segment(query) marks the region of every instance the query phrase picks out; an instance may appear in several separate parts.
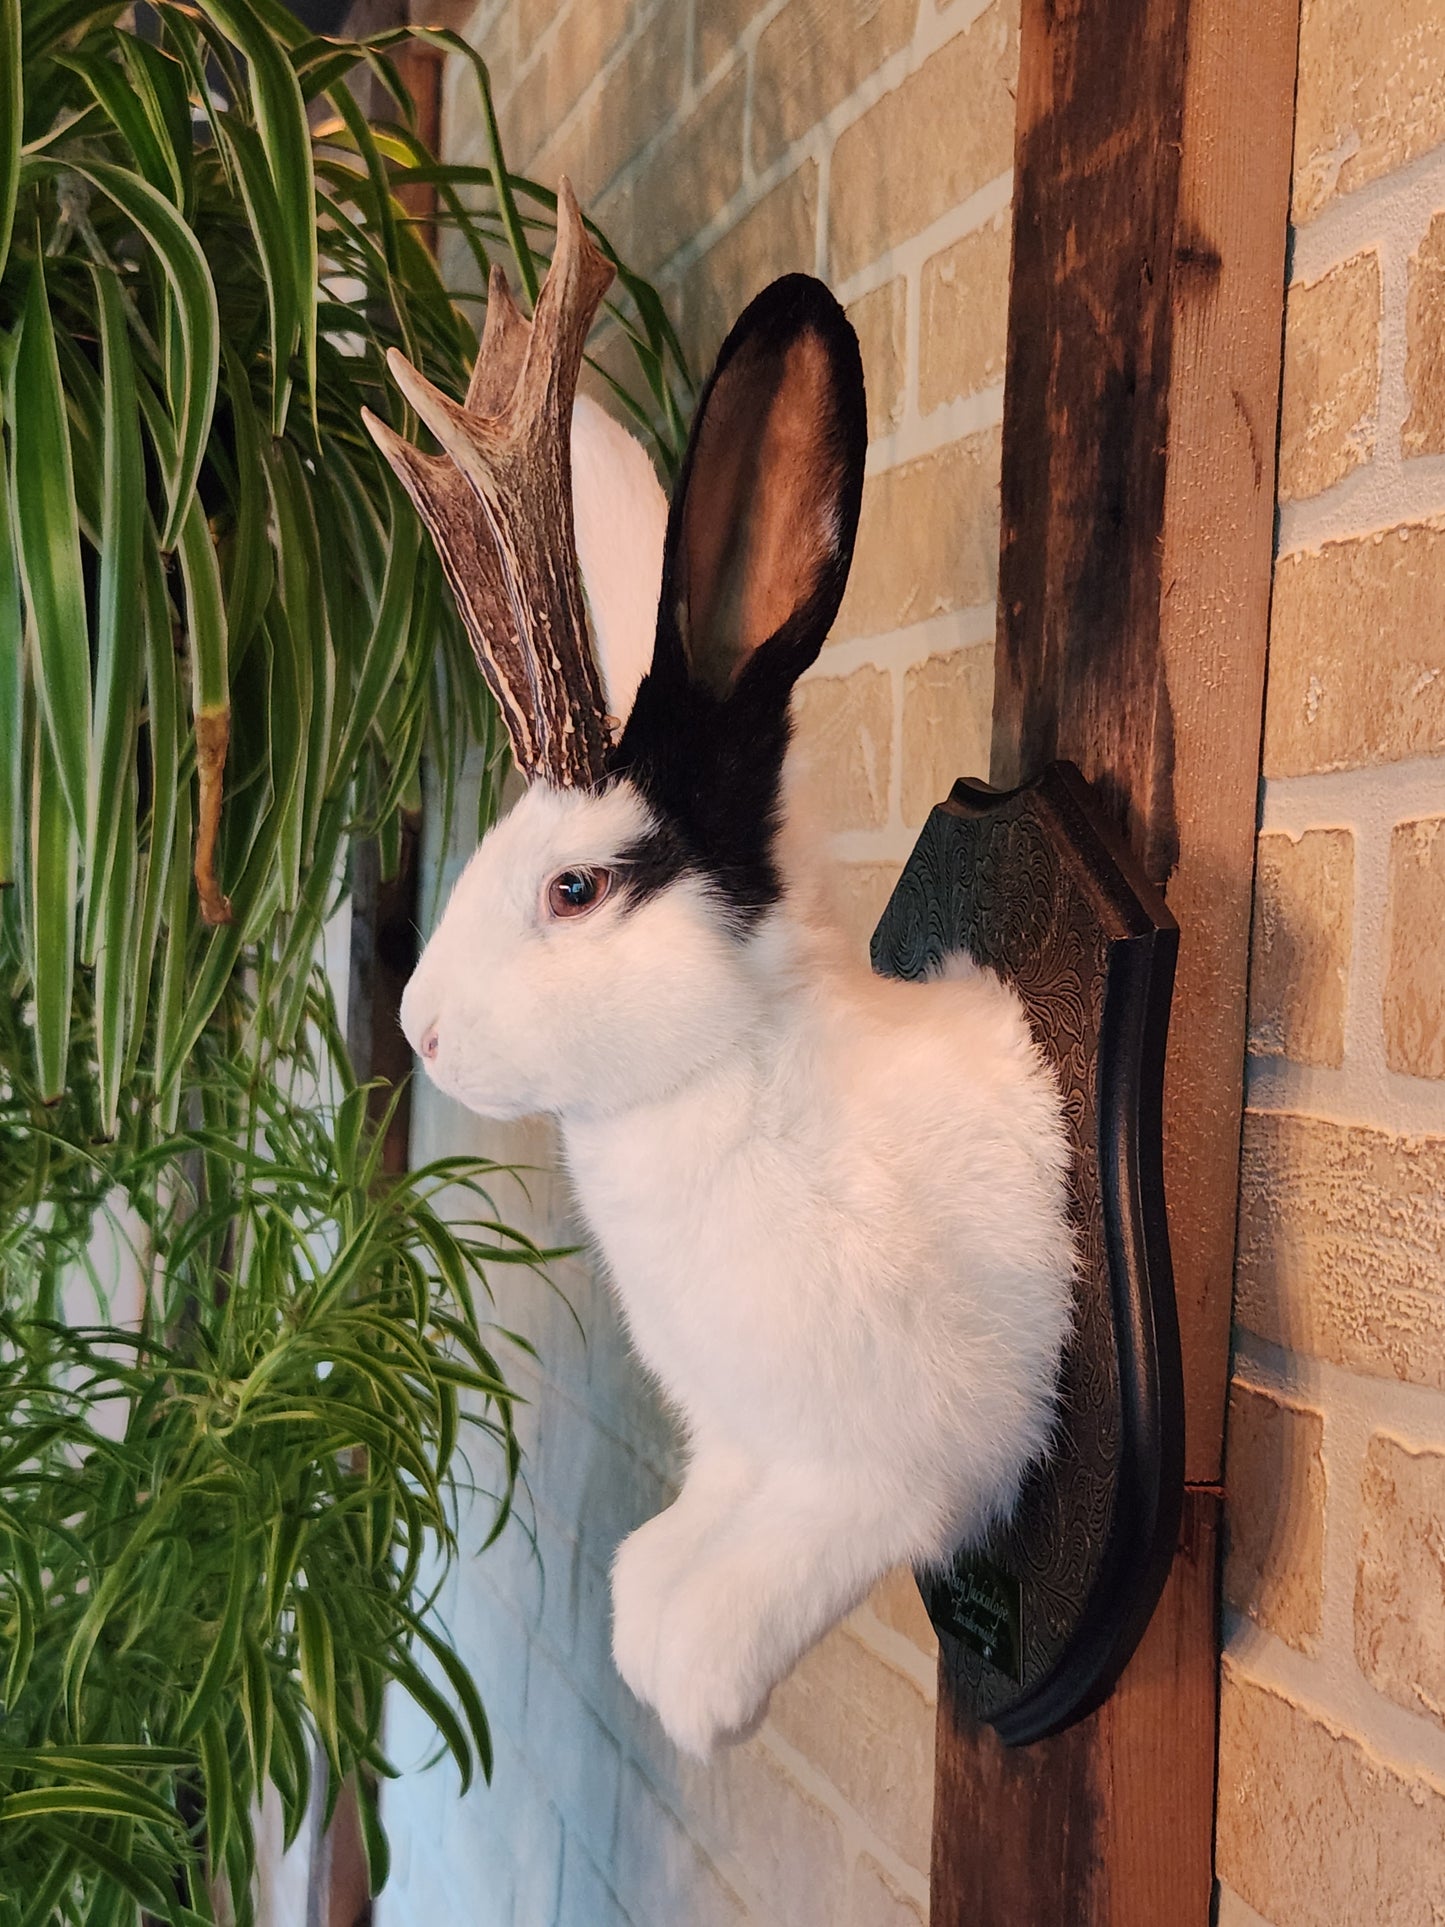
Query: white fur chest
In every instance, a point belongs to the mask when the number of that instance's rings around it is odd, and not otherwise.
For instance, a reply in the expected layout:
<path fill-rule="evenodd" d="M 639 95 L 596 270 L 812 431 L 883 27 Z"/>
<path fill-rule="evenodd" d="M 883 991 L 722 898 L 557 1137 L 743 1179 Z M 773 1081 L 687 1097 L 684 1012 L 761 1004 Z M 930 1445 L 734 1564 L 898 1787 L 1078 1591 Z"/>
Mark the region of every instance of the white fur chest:
<path fill-rule="evenodd" d="M 800 1107 L 779 1099 L 779 1080 L 750 1066 L 729 1068 L 679 1097 L 598 1124 L 569 1122 L 564 1129 L 569 1163 L 582 1211 L 603 1252 L 637 1349 L 694 1426 L 727 1433 L 740 1427 L 755 1442 L 785 1426 L 790 1437 L 805 1432 L 821 1443 L 835 1426 L 835 1401 L 827 1395 L 859 1351 L 875 1352 L 875 1336 L 847 1279 L 851 1241 L 828 1197 L 832 1159 Z M 820 1264 L 820 1253 L 841 1261 Z"/>

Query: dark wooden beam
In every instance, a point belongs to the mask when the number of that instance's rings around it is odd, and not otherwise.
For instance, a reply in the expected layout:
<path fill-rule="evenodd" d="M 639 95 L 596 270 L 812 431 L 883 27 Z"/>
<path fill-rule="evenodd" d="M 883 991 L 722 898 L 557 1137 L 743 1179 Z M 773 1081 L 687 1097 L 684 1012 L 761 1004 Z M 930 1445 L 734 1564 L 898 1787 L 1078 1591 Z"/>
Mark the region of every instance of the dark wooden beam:
<path fill-rule="evenodd" d="M 1098 786 L 1179 920 L 1182 932 L 1165 1099 L 1165 1161 L 1186 1385 L 1186 1502 L 1180 1548 L 1155 1618 L 1112 1699 L 1087 1721 L 1059 1738 L 1011 1754 L 955 1704 L 950 1651 L 941 1656 L 932 1915 L 934 1927 L 1203 1927 L 1210 1913 L 1217 1694 L 1217 1551 L 1245 1031 L 1245 994 L 1269 592 L 1298 0 L 1023 0 L 1002 486 L 1002 535 L 993 746 L 993 780 L 1016 783 L 1054 756 L 1071 757 Z"/>

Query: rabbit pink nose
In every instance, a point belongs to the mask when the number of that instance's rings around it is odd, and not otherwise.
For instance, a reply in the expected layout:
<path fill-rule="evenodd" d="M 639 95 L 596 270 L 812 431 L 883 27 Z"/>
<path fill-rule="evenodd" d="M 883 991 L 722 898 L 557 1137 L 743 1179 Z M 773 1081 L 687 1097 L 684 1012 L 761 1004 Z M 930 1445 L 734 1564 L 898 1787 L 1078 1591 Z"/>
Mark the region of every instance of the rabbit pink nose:
<path fill-rule="evenodd" d="M 420 1053 L 426 1060 L 434 1060 L 437 1055 L 439 1044 L 438 1027 L 434 1023 L 425 1030 L 420 1043 Z"/>

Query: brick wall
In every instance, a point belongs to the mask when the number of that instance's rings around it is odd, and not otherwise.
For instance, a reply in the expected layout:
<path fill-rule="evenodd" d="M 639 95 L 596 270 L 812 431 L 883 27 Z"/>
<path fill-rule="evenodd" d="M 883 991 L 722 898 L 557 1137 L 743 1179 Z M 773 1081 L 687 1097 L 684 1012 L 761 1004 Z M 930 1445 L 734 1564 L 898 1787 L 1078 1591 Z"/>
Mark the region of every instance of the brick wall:
<path fill-rule="evenodd" d="M 1304 0 L 1280 461 L 1279 551 L 1270 650 L 1251 1003 L 1251 1059 L 1237 1278 L 1237 1349 L 1228 1441 L 1229 1530 L 1217 1851 L 1221 1927 L 1333 1927 L 1346 1920 L 1437 1927 L 1445 1904 L 1445 358 L 1445 23 L 1436 0 Z"/>
<path fill-rule="evenodd" d="M 868 477 L 853 583 L 825 657 L 800 690 L 799 725 L 841 859 L 841 900 L 861 945 L 927 812 L 958 774 L 987 772 L 1017 10 L 1002 0 L 486 0 L 464 29 L 490 62 L 512 163 L 549 183 L 565 170 L 618 246 L 660 283 L 700 373 L 748 296 L 794 267 L 821 272 L 848 306 L 863 343 L 871 417 Z M 460 1798 L 447 1768 L 405 1779 L 387 1795 L 397 1866 L 378 1914 L 383 1927 L 431 1927 L 464 1915 L 478 1927 L 713 1927 L 915 1927 L 927 1917 L 936 1647 L 909 1578 L 896 1575 L 779 1690 L 762 1732 L 705 1771 L 679 1759 L 613 1674 L 606 1570 L 619 1537 L 666 1502 L 679 1470 L 671 1428 L 629 1358 L 605 1292 L 580 1260 L 555 1272 L 574 1309 L 525 1276 L 499 1280 L 499 1318 L 533 1339 L 541 1363 L 517 1365 L 536 1555 L 519 1531 L 467 1566 L 444 1603 L 497 1729 L 495 1785 Z M 504 1187 L 498 1203 L 549 1240 L 568 1236 L 567 1206 L 540 1126 L 502 1136 L 419 1090 L 414 1154 L 473 1148 L 531 1163 L 530 1203 Z M 444 135 L 453 158 L 483 158 L 467 75 L 448 73 Z M 415 1763 L 424 1731 L 397 1706 L 388 1742 L 400 1765 Z M 463 839 L 428 858 L 445 887 L 466 852 Z"/>
<path fill-rule="evenodd" d="M 1445 605 L 1445 32 L 1435 0 L 1305 0 L 1280 475 L 1280 535 L 1264 754 L 1233 1394 L 1218 1838 L 1221 1927 L 1333 1927 L 1342 1920 L 1439 1925 L 1445 1882 Z M 749 293 L 792 266 L 824 272 L 848 304 L 863 341 L 870 391 L 869 479 L 855 580 L 833 643 L 801 694 L 800 719 L 838 836 L 848 910 L 861 941 L 928 806 L 958 771 L 987 767 L 1015 19 L 1005 6 L 904 0 L 487 0 L 468 29 L 493 65 L 510 152 L 543 180 L 566 169 L 620 245 L 661 283 L 700 368 Z M 389 1800 L 399 1856 L 382 1927 L 451 1919 L 460 1899 L 477 1923 L 840 1923 L 884 1927 L 924 1918 L 932 1767 L 932 1641 L 905 1579 L 892 1581 L 781 1690 L 763 1733 L 706 1774 L 678 1760 L 616 1681 L 607 1656 L 606 1564 L 618 1537 L 666 1499 L 679 1469 L 667 1421 L 636 1375 L 597 1281 L 575 1260 L 558 1274 L 579 1318 L 529 1280 L 509 1281 L 499 1313 L 539 1345 L 540 1369 L 520 1369 L 537 1557 L 518 1533 L 466 1569 L 446 1604 L 497 1724 L 497 1779 L 459 1802 L 444 1769 L 403 1782 Z M 428 1093 L 419 1109 L 417 1155 L 465 1146 L 547 1167 L 551 1144 L 539 1128 L 500 1140 Z M 481 137 L 456 73 L 448 82 L 448 148 L 462 159 Z M 552 1179 L 531 1175 L 530 1223 L 565 1235 L 566 1203 Z M 391 1743 L 403 1763 L 422 1737 L 399 1711 Z M 445 882 L 464 851 L 431 852 Z"/>

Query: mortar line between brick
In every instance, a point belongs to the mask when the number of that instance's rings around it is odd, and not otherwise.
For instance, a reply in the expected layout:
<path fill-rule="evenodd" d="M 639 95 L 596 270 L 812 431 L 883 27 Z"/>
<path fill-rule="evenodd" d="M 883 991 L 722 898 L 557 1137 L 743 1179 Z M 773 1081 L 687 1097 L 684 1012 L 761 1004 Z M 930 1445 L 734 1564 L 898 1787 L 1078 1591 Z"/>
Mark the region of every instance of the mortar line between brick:
<path fill-rule="evenodd" d="M 1313 1354 L 1280 1346 L 1236 1324 L 1233 1336 L 1235 1366 L 1251 1381 L 1314 1406 L 1357 1409 L 1373 1428 L 1391 1430 L 1414 1446 L 1431 1445 L 1438 1449 L 1445 1436 L 1445 1388 L 1415 1383 L 1346 1366 Z"/>
<path fill-rule="evenodd" d="M 1400 1136 L 1436 1135 L 1445 1130 L 1445 1081 L 1420 1079 L 1362 1064 L 1348 1062 L 1338 1069 L 1298 1064 L 1282 1058 L 1251 1057 L 1246 1066 L 1246 1107 L 1252 1111 L 1293 1113 L 1347 1125 L 1359 1125 Z"/>
<path fill-rule="evenodd" d="M 1298 552 L 1318 549 L 1331 542 L 1367 538 L 1406 523 L 1437 520 L 1445 515 L 1445 455 L 1403 459 L 1392 469 L 1373 463 L 1357 470 L 1322 494 L 1301 501 L 1280 503 L 1276 563 L 1282 562 Z"/>
<path fill-rule="evenodd" d="M 853 1856 L 866 1850 L 912 1899 L 928 1903 L 927 1871 L 914 1868 L 869 1826 L 816 1764 L 767 1723 L 758 1735 L 764 1746 L 806 1791 L 833 1814 L 843 1828 L 845 1851 L 851 1849 Z"/>
<path fill-rule="evenodd" d="M 1414 1714 L 1377 1694 L 1356 1671 L 1353 1678 L 1336 1681 L 1330 1674 L 1326 1658 L 1311 1659 L 1227 1607 L 1224 1614 L 1224 1669 L 1295 1704 L 1327 1726 L 1355 1740 L 1387 1768 L 1406 1779 L 1423 1779 L 1445 1793 L 1445 1732 L 1422 1715 Z"/>
<path fill-rule="evenodd" d="M 1377 244 L 1386 233 L 1393 233 L 1413 247 L 1424 233 L 1431 216 L 1445 201 L 1445 146 L 1439 146 L 1397 170 L 1331 201 L 1319 214 L 1292 229 L 1291 285 L 1316 282 L 1334 266 Z"/>
<path fill-rule="evenodd" d="M 978 231 L 1011 207 L 1013 174 L 1011 167 L 987 182 L 911 236 L 893 246 L 837 283 L 838 298 L 848 304 L 899 274 L 917 270 L 935 254 Z"/>
<path fill-rule="evenodd" d="M 927 415 L 909 415 L 890 435 L 878 437 L 868 448 L 865 475 L 869 479 L 933 454 L 956 443 L 984 435 L 1001 426 L 1003 414 L 1003 383 L 998 383 L 936 408 Z"/>
<path fill-rule="evenodd" d="M 1380 371 L 1373 467 L 1379 476 L 1382 494 L 1398 490 L 1403 467 L 1402 433 L 1410 402 L 1406 381 L 1406 309 L 1408 282 L 1408 258 L 1404 249 L 1387 240 L 1380 247 L 1381 296 Z"/>
<path fill-rule="evenodd" d="M 821 117 L 765 169 L 757 171 L 707 225 L 681 245 L 662 266 L 682 271 L 707 252 L 736 222 L 809 157 L 821 162 L 840 135 L 886 94 L 892 92 L 935 52 L 978 20 L 993 1 L 959 0 L 959 14 L 940 17 L 941 25 L 928 35 L 916 31 L 914 40 L 867 75 L 850 94 Z M 685 93 L 683 104 L 627 161 L 606 185 L 607 191 L 639 175 L 654 150 L 685 122 L 700 100 L 731 73 L 740 46 L 750 62 L 755 41 L 745 38 L 734 46 L 734 60 L 719 64 L 695 94 Z M 868 270 L 861 269 L 839 286 L 840 300 L 857 298 L 851 283 Z M 992 182 L 961 205 L 969 208 L 996 185 Z M 564 127 L 591 91 L 590 87 L 560 125 Z M 751 157 L 744 154 L 745 170 Z"/>
<path fill-rule="evenodd" d="M 933 656 L 960 648 L 993 643 L 996 625 L 996 601 L 988 602 L 930 615 L 891 631 L 865 636 L 851 636 L 828 643 L 811 675 L 845 675 L 858 668 L 882 666 L 894 662 L 907 669 Z"/>
<path fill-rule="evenodd" d="M 1445 757 L 1417 757 L 1393 762 L 1269 777 L 1264 786 L 1261 830 L 1300 831 L 1333 823 L 1347 824 L 1358 819 L 1363 808 L 1377 825 L 1388 828 L 1400 814 L 1438 815 L 1445 806 Z"/>

